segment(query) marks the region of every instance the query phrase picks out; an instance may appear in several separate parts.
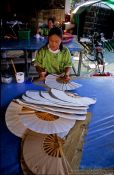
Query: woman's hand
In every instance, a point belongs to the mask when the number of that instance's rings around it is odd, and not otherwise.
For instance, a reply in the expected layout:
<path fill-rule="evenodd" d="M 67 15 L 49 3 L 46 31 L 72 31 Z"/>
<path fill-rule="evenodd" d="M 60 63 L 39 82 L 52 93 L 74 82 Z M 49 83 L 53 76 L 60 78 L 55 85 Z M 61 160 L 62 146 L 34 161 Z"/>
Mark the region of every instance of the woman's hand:
<path fill-rule="evenodd" d="M 64 76 L 63 76 L 66 81 L 69 81 L 70 80 L 70 76 L 65 74 Z"/>
<path fill-rule="evenodd" d="M 63 78 L 64 82 L 67 83 L 70 81 L 70 76 L 68 75 L 64 75 Z"/>
<path fill-rule="evenodd" d="M 45 80 L 47 72 L 46 74 L 46 72 L 42 72 L 39 74 L 39 78 L 36 79 L 32 82 L 37 83 Z"/>
<path fill-rule="evenodd" d="M 67 84 L 69 82 L 70 78 L 70 76 L 65 74 L 66 75 L 61 75 L 58 79 L 59 82 L 62 83 Z"/>
<path fill-rule="evenodd" d="M 41 81 L 45 80 L 45 79 L 47 72 L 41 72 L 39 75 L 39 79 L 37 80 Z"/>

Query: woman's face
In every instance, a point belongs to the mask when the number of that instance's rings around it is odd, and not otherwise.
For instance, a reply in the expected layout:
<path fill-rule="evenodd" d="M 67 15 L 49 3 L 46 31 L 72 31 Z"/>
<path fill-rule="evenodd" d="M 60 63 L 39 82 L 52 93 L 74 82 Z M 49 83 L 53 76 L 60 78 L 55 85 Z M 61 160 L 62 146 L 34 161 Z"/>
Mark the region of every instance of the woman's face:
<path fill-rule="evenodd" d="M 49 37 L 49 46 L 51 50 L 56 51 L 58 48 L 59 50 L 59 47 L 61 43 L 62 39 L 60 37 L 55 34 Z"/>
<path fill-rule="evenodd" d="M 49 29 L 53 28 L 54 25 L 52 21 L 50 19 L 48 22 L 48 27 Z"/>

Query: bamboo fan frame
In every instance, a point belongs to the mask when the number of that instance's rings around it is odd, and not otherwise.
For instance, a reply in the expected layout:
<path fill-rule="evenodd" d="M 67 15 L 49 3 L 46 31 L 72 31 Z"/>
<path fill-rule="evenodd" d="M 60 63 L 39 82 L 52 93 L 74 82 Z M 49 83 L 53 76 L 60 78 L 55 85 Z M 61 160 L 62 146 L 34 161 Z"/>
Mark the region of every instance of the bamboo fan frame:
<path fill-rule="evenodd" d="M 31 169 L 33 168 L 31 167 L 35 165 L 30 164 L 33 163 L 31 161 L 29 158 L 27 161 L 28 153 L 29 152 L 24 152 L 27 150 L 24 147 L 24 143 L 27 137 L 31 138 L 33 135 L 34 141 L 32 141 L 32 145 L 36 139 L 37 141 L 35 147 L 37 146 L 37 142 L 39 144 L 41 142 L 41 145 L 40 149 L 44 152 L 46 156 L 49 160 L 46 161 L 50 161 L 50 158 L 52 158 L 52 162 L 54 159 L 54 163 L 56 159 L 56 161 L 59 161 L 58 163 L 56 162 L 56 167 L 58 167 L 58 168 L 57 172 L 55 169 L 55 174 L 58 175 L 59 175 L 59 171 L 58 171 L 62 165 L 64 170 L 66 173 L 64 175 L 69 175 L 70 172 L 72 172 L 72 169 L 64 154 L 64 149 L 63 151 L 65 140 L 61 138 L 56 134 L 51 134 L 45 135 L 47 134 L 42 134 L 36 133 L 28 129 L 26 133 L 24 134 L 22 142 L 22 149 L 23 155 L 22 153 L 24 163 L 28 169 L 30 171 L 36 175 L 38 174 L 38 172 L 35 168 Z M 40 157 L 40 163 L 46 160 L 44 155 L 41 159 Z M 38 163 L 36 166 L 35 164 L 36 169 L 38 166 L 38 170 L 40 169 L 40 165 Z M 63 166 L 62 164 L 61 164 L 59 168 L 59 164 L 61 159 L 61 163 L 63 162 Z M 26 142 L 26 147 L 28 147 L 27 143 Z M 48 167 L 50 170 L 49 166 L 49 162 L 48 165 L 47 163 Z M 30 140 L 27 141 L 30 143 Z M 41 141 L 41 137 L 42 139 L 42 143 Z M 38 141 L 40 139 L 40 141 L 39 143 Z M 30 146 L 29 144 L 29 148 L 30 150 Z M 47 170 L 45 170 L 47 174 Z M 31 162 L 32 163 L 28 163 L 30 162 Z M 39 139 L 39 135 L 40 137 Z M 62 173 L 63 174 L 63 170 Z M 50 157 L 47 157 L 48 156 Z M 51 167 L 51 164 L 50 165 Z"/>
<path fill-rule="evenodd" d="M 35 113 L 37 117 L 43 120 L 48 121 L 53 121 L 58 119 L 59 117 L 52 114 L 50 114 L 46 112 L 41 112 L 32 110 L 28 107 L 23 106 L 21 111 L 20 115 L 28 114 Z"/>
<path fill-rule="evenodd" d="M 59 117 L 52 114 L 50 114 L 46 112 L 35 112 L 36 116 L 41 119 L 47 121 L 53 121 L 58 119 Z"/>
<path fill-rule="evenodd" d="M 50 156 L 58 157 L 62 157 L 61 149 L 64 149 L 62 147 L 64 143 L 64 140 L 56 135 L 57 134 L 53 135 L 55 134 L 49 134 L 51 135 L 47 135 L 44 139 L 43 144 L 43 148 L 46 153 Z"/>

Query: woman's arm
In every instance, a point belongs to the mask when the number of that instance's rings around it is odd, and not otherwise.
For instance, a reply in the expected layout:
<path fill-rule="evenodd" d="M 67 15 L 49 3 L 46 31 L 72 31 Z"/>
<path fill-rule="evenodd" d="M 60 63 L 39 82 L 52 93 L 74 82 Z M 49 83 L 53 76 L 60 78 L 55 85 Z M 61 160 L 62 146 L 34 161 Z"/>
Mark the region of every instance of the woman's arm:
<path fill-rule="evenodd" d="M 34 60 L 34 65 L 36 69 L 37 73 L 38 71 L 39 78 L 40 80 L 44 80 L 47 73 L 48 72 L 44 69 L 46 68 L 43 68 L 43 63 L 44 53 L 45 51 L 43 47 L 42 49 L 37 52 L 36 53 Z"/>
<path fill-rule="evenodd" d="M 44 80 L 47 73 L 45 70 L 46 69 L 41 68 L 41 67 L 37 65 L 35 66 L 37 73 L 38 71 L 39 78 L 40 80 Z"/>

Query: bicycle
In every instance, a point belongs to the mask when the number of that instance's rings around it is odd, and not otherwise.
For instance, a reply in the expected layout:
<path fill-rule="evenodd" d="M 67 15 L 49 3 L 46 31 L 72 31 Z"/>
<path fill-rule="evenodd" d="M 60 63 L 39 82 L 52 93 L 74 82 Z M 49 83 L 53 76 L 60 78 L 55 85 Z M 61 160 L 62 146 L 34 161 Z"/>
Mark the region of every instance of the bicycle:
<path fill-rule="evenodd" d="M 84 49 L 84 50 L 82 54 L 82 63 L 84 67 L 85 67 L 89 70 L 94 68 L 96 72 L 100 73 L 98 74 L 103 74 L 105 69 L 105 62 L 103 52 L 103 48 L 101 42 L 93 36 L 87 39 L 86 37 L 84 41 L 84 38 L 82 42 L 82 39 L 80 42 L 82 45 Z M 91 64 L 92 63 L 94 64 Z"/>

